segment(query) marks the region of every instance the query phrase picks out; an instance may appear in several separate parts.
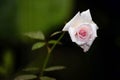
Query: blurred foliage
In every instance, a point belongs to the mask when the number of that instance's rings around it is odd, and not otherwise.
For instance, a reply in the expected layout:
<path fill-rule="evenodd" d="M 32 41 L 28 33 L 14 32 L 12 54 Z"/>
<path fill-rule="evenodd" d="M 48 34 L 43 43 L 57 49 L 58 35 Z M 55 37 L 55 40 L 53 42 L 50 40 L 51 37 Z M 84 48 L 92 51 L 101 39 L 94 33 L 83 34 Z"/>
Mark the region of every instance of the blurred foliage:
<path fill-rule="evenodd" d="M 11 38 L 10 36 L 14 37 L 15 36 L 20 33 L 21 34 L 27 32 L 35 31 L 39 31 L 40 30 L 46 34 L 50 32 L 50 30 L 54 30 L 58 28 L 60 23 L 65 23 L 64 19 L 65 20 L 69 16 L 71 9 L 72 4 L 72 0 L 0 0 L 0 36 L 1 36 L 0 38 Z"/>
<path fill-rule="evenodd" d="M 57 80 L 55 78 L 47 77 L 48 76 L 44 76 L 39 78 L 41 79 L 39 80 Z"/>
<path fill-rule="evenodd" d="M 3 57 L 2 62 L 2 64 L 0 66 L 0 74 L 5 76 L 11 74 L 13 69 L 14 63 L 14 56 L 12 51 L 10 50 L 6 50 L 3 54 L 2 59 Z"/>
<path fill-rule="evenodd" d="M 69 15 L 70 10 L 71 6 L 71 0 L 17 0 L 18 7 L 17 16 L 17 20 L 18 30 L 21 32 L 39 31 L 40 30 L 45 33 L 49 33 L 49 30 L 53 30 L 57 28 L 58 28 L 58 26 L 61 22 L 64 23 L 66 22 L 64 21 Z"/>
<path fill-rule="evenodd" d="M 17 77 L 16 76 L 15 80 L 29 80 L 34 79 L 38 76 L 32 75 L 21 75 Z"/>
<path fill-rule="evenodd" d="M 0 0 L 0 39 L 3 38 L 11 38 L 11 36 L 14 37 L 18 32 L 17 33 L 15 18 L 16 20 L 16 4 L 15 0 Z"/>
<path fill-rule="evenodd" d="M 32 50 L 35 50 L 40 48 L 44 46 L 45 46 L 45 42 L 38 42 L 36 43 L 32 46 Z"/>
<path fill-rule="evenodd" d="M 45 38 L 44 34 L 40 31 L 38 32 L 30 32 L 23 34 L 26 36 L 33 39 L 44 40 L 45 40 Z"/>
<path fill-rule="evenodd" d="M 56 43 L 60 45 L 63 44 L 61 42 L 57 42 L 57 40 L 51 40 L 47 43 L 51 44 L 55 44 Z"/>
<path fill-rule="evenodd" d="M 46 71 L 51 71 L 62 70 L 66 68 L 65 66 L 51 66 L 53 67 L 49 67 L 44 70 Z"/>
<path fill-rule="evenodd" d="M 23 68 L 30 67 L 36 67 L 36 65 L 40 67 L 43 63 L 44 58 L 46 54 L 44 54 L 46 51 L 44 47 L 38 50 L 41 50 L 39 51 L 35 50 L 35 52 L 39 53 L 43 53 L 41 54 L 32 54 L 32 55 L 29 53 L 35 53 L 31 51 L 32 45 L 33 45 L 33 49 L 36 49 L 42 47 L 41 43 L 39 44 L 34 45 L 33 44 L 38 40 L 43 40 L 44 42 L 45 36 L 40 32 L 37 31 L 41 31 L 46 35 L 52 31 L 56 30 L 56 29 L 60 28 L 61 23 L 64 24 L 65 24 L 66 20 L 69 16 L 71 13 L 72 9 L 72 1 L 74 0 L 0 0 L 0 43 L 1 47 L 0 56 L 4 59 L 0 59 L 2 63 L 0 65 L 0 80 L 6 80 L 11 78 L 15 76 L 20 73 Z M 33 41 L 29 40 L 25 42 L 18 38 L 22 35 L 25 33 L 29 38 L 36 39 Z M 50 42 L 49 40 L 49 44 L 53 44 L 57 42 L 55 40 L 51 40 Z M 13 54 L 11 50 L 5 50 L 9 48 L 13 50 L 14 50 L 15 54 Z M 1 77 L 1 75 L 3 75 L 6 77 Z M 15 59 L 15 63 L 14 65 L 14 61 Z M 25 77 L 27 76 L 23 76 L 21 77 Z M 16 56 L 17 58 L 13 57 Z M 32 33 L 35 32 L 37 33 Z M 21 37 L 24 38 L 26 37 Z"/>

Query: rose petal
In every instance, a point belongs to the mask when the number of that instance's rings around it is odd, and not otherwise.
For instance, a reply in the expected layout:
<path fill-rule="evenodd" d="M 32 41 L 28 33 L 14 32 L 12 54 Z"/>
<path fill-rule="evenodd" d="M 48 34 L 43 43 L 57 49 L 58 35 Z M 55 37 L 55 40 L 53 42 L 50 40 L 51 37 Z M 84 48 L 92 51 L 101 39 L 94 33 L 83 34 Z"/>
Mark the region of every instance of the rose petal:
<path fill-rule="evenodd" d="M 75 35 L 75 29 L 71 27 L 70 27 L 68 31 L 70 35 L 72 42 L 76 42 L 77 41 Z"/>
<path fill-rule="evenodd" d="M 91 25 L 93 32 L 93 36 L 96 37 L 97 37 L 97 32 L 95 31 L 99 28 L 98 27 L 95 23 L 92 23 Z"/>
<path fill-rule="evenodd" d="M 78 40 L 75 35 L 76 33 L 76 32 L 75 28 L 71 27 L 70 27 L 68 31 L 70 35 L 71 40 L 73 41 L 71 42 L 74 42 L 79 45 L 84 44 L 86 42 Z"/>
<path fill-rule="evenodd" d="M 79 46 L 84 50 L 82 51 L 87 52 L 89 50 L 90 46 L 86 44 L 82 45 Z"/>
<path fill-rule="evenodd" d="M 69 27 L 72 26 L 78 22 L 79 24 L 80 16 L 80 12 L 79 12 L 67 23 L 66 24 L 63 29 L 62 31 L 68 31 Z"/>
<path fill-rule="evenodd" d="M 86 22 L 91 22 L 92 20 L 91 13 L 90 15 L 90 10 L 89 9 L 87 10 L 82 12 L 80 17 L 81 17 L 82 20 Z"/>

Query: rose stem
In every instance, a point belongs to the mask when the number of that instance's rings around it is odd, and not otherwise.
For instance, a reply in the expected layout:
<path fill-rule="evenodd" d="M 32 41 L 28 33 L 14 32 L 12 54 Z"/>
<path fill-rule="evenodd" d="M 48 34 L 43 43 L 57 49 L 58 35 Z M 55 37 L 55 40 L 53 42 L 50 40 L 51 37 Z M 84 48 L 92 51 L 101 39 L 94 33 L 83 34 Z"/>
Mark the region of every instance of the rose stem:
<path fill-rule="evenodd" d="M 62 38 L 64 36 L 65 32 L 63 32 L 56 42 L 57 43 L 53 44 L 53 45 L 50 49 L 47 45 L 48 52 L 46 56 L 45 60 L 43 64 L 42 70 L 40 76 L 43 76 L 44 71 L 46 67 L 50 57 L 50 55 L 53 50 L 57 44 Z"/>

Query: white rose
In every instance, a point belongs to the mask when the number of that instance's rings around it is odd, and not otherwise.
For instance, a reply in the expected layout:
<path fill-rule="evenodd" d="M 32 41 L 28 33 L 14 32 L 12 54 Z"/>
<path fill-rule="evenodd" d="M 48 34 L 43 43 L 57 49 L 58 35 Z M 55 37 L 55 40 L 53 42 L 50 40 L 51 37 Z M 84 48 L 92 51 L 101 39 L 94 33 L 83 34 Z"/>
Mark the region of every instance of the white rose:
<path fill-rule="evenodd" d="M 94 40 L 97 36 L 97 33 L 96 32 L 98 28 L 96 24 L 92 21 L 92 19 L 89 9 L 85 11 L 80 14 L 80 12 L 77 13 L 68 23 L 64 26 L 63 31 L 68 31 L 70 35 L 72 42 L 74 42 L 80 46 L 82 49 L 83 47 L 84 52 L 88 51 Z"/>

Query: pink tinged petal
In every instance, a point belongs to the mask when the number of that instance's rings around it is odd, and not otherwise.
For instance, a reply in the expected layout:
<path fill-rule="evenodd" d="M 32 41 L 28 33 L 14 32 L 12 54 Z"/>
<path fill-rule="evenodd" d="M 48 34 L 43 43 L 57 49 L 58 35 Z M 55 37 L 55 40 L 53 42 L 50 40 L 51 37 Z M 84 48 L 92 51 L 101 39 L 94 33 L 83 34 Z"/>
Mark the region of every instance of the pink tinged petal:
<path fill-rule="evenodd" d="M 86 22 L 91 22 L 92 20 L 91 13 L 90 15 L 90 10 L 89 9 L 87 10 L 82 12 L 81 15 L 81 19 Z"/>
<path fill-rule="evenodd" d="M 85 30 L 81 30 L 77 33 L 81 36 L 79 37 L 82 38 L 86 37 L 87 33 Z"/>
<path fill-rule="evenodd" d="M 67 23 L 66 24 L 64 27 L 62 31 L 68 31 L 69 27 L 73 26 L 71 27 L 73 27 L 78 24 L 79 24 L 80 20 L 79 22 L 80 18 L 80 12 L 79 12 Z"/>
<path fill-rule="evenodd" d="M 75 28 L 71 27 L 70 27 L 68 31 L 71 39 L 72 41 L 73 42 L 74 42 L 78 45 L 84 44 L 86 42 L 78 40 L 78 38 L 74 35 L 76 35 L 76 31 Z"/>
<path fill-rule="evenodd" d="M 71 27 L 70 27 L 68 31 L 70 35 L 71 40 L 73 41 L 71 42 L 74 42 L 78 45 L 84 44 L 86 42 L 78 40 L 78 38 L 74 35 L 76 35 L 76 31 L 75 28 Z"/>

